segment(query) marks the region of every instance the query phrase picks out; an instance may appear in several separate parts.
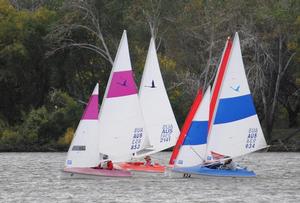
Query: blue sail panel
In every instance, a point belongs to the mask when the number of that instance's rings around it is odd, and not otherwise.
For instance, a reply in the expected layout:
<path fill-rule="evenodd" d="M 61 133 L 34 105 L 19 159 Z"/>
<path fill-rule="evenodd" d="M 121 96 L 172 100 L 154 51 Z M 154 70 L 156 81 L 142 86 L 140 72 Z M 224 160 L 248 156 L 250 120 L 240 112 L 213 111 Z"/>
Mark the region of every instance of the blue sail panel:
<path fill-rule="evenodd" d="M 193 121 L 188 132 L 184 141 L 183 145 L 195 145 L 206 144 L 207 142 L 208 125 L 208 121 Z"/>
<path fill-rule="evenodd" d="M 251 116 L 256 115 L 256 112 L 251 94 L 247 94 L 249 95 L 245 95 L 237 97 L 220 99 L 214 122 L 214 124 L 221 124 L 240 120 Z"/>

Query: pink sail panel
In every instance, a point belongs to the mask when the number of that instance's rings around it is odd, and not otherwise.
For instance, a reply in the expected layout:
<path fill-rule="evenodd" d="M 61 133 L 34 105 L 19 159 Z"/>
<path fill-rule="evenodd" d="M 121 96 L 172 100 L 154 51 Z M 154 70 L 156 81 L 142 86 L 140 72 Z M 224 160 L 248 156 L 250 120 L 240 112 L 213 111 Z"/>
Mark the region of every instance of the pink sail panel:
<path fill-rule="evenodd" d="M 98 95 L 92 95 L 89 100 L 89 102 L 85 110 L 81 119 L 82 120 L 97 120 L 98 118 Z"/>
<path fill-rule="evenodd" d="M 109 98 L 125 96 L 136 94 L 137 94 L 137 90 L 133 76 L 132 70 L 128 70 L 130 71 L 126 71 L 114 72 L 112 78 L 110 86 L 108 91 L 107 98 Z"/>

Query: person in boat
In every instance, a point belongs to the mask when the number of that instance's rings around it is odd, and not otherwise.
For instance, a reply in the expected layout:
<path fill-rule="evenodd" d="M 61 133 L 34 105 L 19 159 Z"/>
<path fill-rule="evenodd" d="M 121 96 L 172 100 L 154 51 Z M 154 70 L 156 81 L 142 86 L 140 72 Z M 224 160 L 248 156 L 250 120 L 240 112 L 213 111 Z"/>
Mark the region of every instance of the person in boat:
<path fill-rule="evenodd" d="M 98 164 L 101 165 L 101 169 L 113 170 L 114 166 L 113 167 L 113 162 L 110 160 L 108 160 L 104 162 L 101 164 L 102 163 Z"/>
<path fill-rule="evenodd" d="M 107 169 L 109 170 L 113 170 L 114 166 L 113 167 L 113 163 L 110 159 L 107 163 Z"/>
<path fill-rule="evenodd" d="M 237 168 L 236 164 L 233 162 L 231 158 L 226 160 L 225 161 L 223 165 L 222 164 L 222 169 L 231 170 L 236 170 Z"/>
<path fill-rule="evenodd" d="M 102 169 L 113 170 L 114 168 L 113 162 L 111 160 L 107 160 L 103 162 L 100 162 L 98 166 L 94 167 L 91 168 L 95 169 Z M 106 159 L 109 157 L 104 158 Z"/>
<path fill-rule="evenodd" d="M 206 163 L 208 164 L 204 166 L 207 168 L 212 169 L 219 169 L 223 164 L 219 162 L 214 162 L 216 163 Z"/>
<path fill-rule="evenodd" d="M 145 159 L 145 164 L 143 165 L 148 166 L 152 166 L 153 165 L 152 162 L 151 158 L 148 154 L 144 159 Z"/>

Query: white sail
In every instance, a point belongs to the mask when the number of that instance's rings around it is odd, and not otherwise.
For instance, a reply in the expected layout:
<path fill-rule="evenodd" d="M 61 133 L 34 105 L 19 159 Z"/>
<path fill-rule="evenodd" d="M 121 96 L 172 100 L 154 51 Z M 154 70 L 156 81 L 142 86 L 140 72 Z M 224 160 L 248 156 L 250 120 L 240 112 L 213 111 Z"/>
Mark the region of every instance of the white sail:
<path fill-rule="evenodd" d="M 208 87 L 200 104 L 193 119 L 188 132 L 182 145 L 180 149 L 179 153 L 175 162 L 175 167 L 190 167 L 198 165 L 206 160 L 207 139 L 208 131 L 209 108 L 210 104 L 210 87 Z"/>
<path fill-rule="evenodd" d="M 99 164 L 98 145 L 98 83 L 95 87 L 91 97 L 90 96 L 89 102 L 84 112 L 76 131 L 68 152 L 65 167 L 93 167 Z"/>
<path fill-rule="evenodd" d="M 232 46 L 232 48 L 227 66 L 220 90 L 218 99 L 217 101 L 216 110 L 209 137 L 207 153 L 208 155 L 207 160 L 211 159 L 210 155 L 220 158 L 227 156 L 234 157 L 243 155 L 267 147 L 266 142 L 256 112 L 248 84 L 244 68 L 240 46 L 238 34 L 236 33 Z"/>
<path fill-rule="evenodd" d="M 100 133 L 99 149 L 102 154 L 108 155 L 108 158 L 116 162 L 129 160 L 132 156 L 132 154 L 141 149 L 142 144 L 144 137 L 144 124 L 139 102 L 136 85 L 134 80 L 133 75 L 129 53 L 126 31 L 124 31 L 116 56 L 104 96 L 99 115 L 99 135 Z"/>
<path fill-rule="evenodd" d="M 179 129 L 166 91 L 160 69 L 157 55 L 155 46 L 155 42 L 152 37 L 150 44 L 146 61 L 140 86 L 139 95 L 140 102 L 145 123 L 145 127 L 147 134 L 147 138 L 144 147 L 149 147 L 140 152 L 140 156 L 147 154 L 155 153 L 171 147 L 175 145 L 179 134 Z"/>

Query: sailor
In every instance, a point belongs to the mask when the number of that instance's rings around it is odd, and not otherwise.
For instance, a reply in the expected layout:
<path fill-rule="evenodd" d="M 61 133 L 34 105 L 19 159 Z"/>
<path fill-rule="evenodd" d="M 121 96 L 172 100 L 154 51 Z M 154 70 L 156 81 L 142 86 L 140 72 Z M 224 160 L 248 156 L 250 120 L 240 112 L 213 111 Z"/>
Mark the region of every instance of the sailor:
<path fill-rule="evenodd" d="M 151 159 L 152 158 L 148 155 L 144 158 L 145 160 L 145 164 L 143 165 L 148 166 L 152 166 L 153 165 Z"/>
<path fill-rule="evenodd" d="M 110 159 L 107 163 L 107 169 L 109 170 L 113 170 L 113 163 Z"/>
<path fill-rule="evenodd" d="M 225 161 L 223 165 L 222 164 L 222 169 L 232 170 L 236 170 L 237 168 L 236 164 L 233 162 L 231 158 L 226 160 Z"/>
<path fill-rule="evenodd" d="M 104 161 L 101 165 L 101 169 L 113 170 L 112 169 L 114 168 L 113 163 L 111 160 L 108 160 Z"/>

